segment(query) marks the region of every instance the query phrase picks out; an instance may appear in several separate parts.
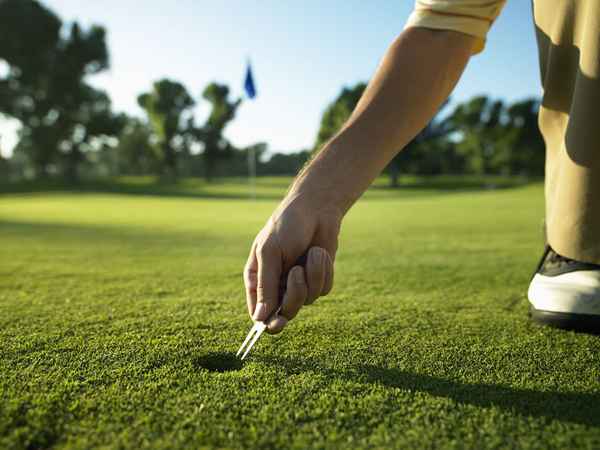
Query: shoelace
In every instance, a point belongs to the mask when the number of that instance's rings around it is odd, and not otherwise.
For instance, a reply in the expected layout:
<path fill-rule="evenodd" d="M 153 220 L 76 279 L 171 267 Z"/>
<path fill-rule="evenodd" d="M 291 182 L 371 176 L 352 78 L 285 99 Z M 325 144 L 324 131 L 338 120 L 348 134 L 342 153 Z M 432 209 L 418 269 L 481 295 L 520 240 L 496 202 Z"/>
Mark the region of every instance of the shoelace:
<path fill-rule="evenodd" d="M 563 256 L 555 252 L 550 246 L 546 243 L 543 254 L 531 278 L 532 281 L 535 276 L 542 268 L 547 262 L 560 268 L 561 266 L 573 264 L 584 264 L 577 261 Z M 600 265 L 590 264 L 585 264 L 587 266 L 595 270 L 600 270 Z"/>
<path fill-rule="evenodd" d="M 531 278 L 531 281 L 535 276 L 542 268 L 547 261 L 552 264 L 560 266 L 573 263 L 577 261 L 562 256 L 554 251 L 550 246 L 551 245 L 545 244 L 544 251 Z"/>
<path fill-rule="evenodd" d="M 571 259 L 562 256 L 555 252 L 551 250 L 549 253 L 550 255 L 548 259 L 549 262 L 556 265 L 561 266 L 564 264 L 568 264 L 576 262 L 575 261 Z"/>

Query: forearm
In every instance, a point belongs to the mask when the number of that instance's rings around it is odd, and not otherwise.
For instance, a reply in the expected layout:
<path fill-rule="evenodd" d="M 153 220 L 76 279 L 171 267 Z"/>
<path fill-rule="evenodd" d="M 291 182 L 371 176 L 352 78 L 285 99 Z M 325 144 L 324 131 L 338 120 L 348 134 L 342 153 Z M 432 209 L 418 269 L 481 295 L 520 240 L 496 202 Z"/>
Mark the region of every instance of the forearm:
<path fill-rule="evenodd" d="M 338 208 L 341 214 L 345 213 L 381 172 L 398 151 L 408 144 L 428 123 L 455 86 L 468 61 L 474 38 L 460 33 L 430 30 L 421 28 L 410 28 L 402 33 L 391 45 L 350 118 L 339 133 L 326 144 L 317 156 L 299 176 L 292 187 L 290 197 L 304 196 L 308 195 L 327 204 L 320 206 Z"/>

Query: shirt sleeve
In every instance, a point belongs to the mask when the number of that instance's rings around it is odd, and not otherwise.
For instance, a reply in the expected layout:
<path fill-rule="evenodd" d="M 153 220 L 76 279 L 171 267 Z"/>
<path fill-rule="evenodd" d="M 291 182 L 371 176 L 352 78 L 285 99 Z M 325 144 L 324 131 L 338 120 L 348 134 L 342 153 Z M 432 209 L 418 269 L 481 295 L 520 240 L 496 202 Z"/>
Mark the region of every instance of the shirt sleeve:
<path fill-rule="evenodd" d="M 502 9 L 506 0 L 415 0 L 415 7 L 406 24 L 405 28 L 414 27 L 421 27 L 434 29 L 458 31 L 473 36 L 477 38 L 473 51 L 475 55 L 483 50 L 487 33 Z"/>

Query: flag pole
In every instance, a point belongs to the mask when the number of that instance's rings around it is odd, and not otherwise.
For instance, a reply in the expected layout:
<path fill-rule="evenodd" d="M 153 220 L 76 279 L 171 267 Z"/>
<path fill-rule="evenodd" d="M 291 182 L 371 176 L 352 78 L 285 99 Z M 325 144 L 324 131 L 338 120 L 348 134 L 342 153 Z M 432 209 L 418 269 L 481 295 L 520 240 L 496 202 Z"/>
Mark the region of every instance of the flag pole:
<path fill-rule="evenodd" d="M 248 148 L 248 174 L 250 189 L 250 197 L 253 201 L 256 200 L 256 168 L 257 164 L 256 159 L 256 146 L 254 145 Z M 256 94 L 251 68 L 251 62 L 248 54 L 246 57 L 246 65 L 247 69 L 244 85 L 248 99 L 252 100 L 255 98 Z"/>
<path fill-rule="evenodd" d="M 248 151 L 248 166 L 250 189 L 250 195 L 252 200 L 256 200 L 256 157 L 255 146 L 251 146 Z"/>

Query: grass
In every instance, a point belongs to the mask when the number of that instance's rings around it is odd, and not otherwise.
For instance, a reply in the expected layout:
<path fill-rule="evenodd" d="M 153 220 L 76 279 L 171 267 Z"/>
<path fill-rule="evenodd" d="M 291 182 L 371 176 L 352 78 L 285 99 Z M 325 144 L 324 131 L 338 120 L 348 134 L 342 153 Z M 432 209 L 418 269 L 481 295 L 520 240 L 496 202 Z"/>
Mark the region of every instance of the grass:
<path fill-rule="evenodd" d="M 258 201 L 247 201 L 242 181 L 208 187 L 191 183 L 156 190 L 88 189 L 86 193 L 61 192 L 13 193 L 0 196 L 0 448 L 475 448 L 598 448 L 600 444 L 600 344 L 599 337 L 538 327 L 527 321 L 527 282 L 541 250 L 542 185 L 534 184 L 499 190 L 475 190 L 478 184 L 439 180 L 441 188 L 416 180 L 399 190 L 373 188 L 344 220 L 334 293 L 303 311 L 281 336 L 262 338 L 244 365 L 232 357 L 251 325 L 245 310 L 241 273 L 250 243 L 283 192 L 288 180 L 266 179 L 258 186 Z M 122 185 L 135 185 L 135 180 L 122 180 Z"/>

